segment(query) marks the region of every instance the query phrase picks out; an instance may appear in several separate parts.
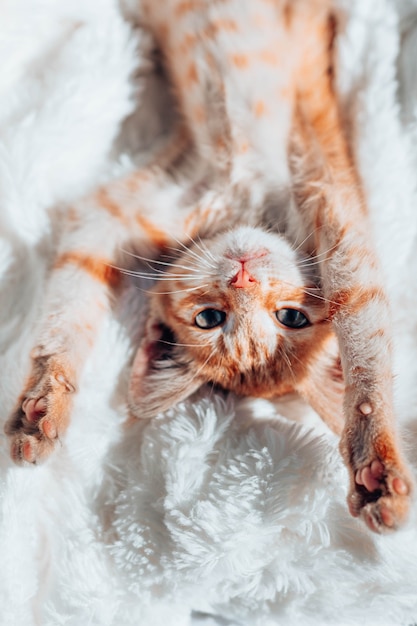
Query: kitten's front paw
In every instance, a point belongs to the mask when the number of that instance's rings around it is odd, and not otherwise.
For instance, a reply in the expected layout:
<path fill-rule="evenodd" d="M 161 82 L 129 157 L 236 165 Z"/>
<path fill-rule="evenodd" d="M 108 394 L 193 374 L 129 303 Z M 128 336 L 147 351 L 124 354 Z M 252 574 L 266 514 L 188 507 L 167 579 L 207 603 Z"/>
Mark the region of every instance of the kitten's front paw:
<path fill-rule="evenodd" d="M 48 366 L 35 386 L 25 390 L 18 403 L 17 407 L 6 424 L 5 431 L 11 440 L 11 457 L 18 464 L 25 462 L 33 464 L 45 459 L 54 449 L 61 435 L 67 427 L 69 416 L 71 397 L 71 393 L 74 389 L 62 372 L 57 372 L 56 366 L 51 370 Z"/>
<path fill-rule="evenodd" d="M 391 442 L 389 435 L 384 436 L 380 435 L 377 440 L 369 445 L 367 449 L 358 450 L 357 442 L 355 450 L 350 444 L 347 437 L 342 438 L 341 447 L 342 453 L 348 461 L 348 467 L 350 474 L 350 489 L 348 497 L 348 504 L 350 512 L 354 517 L 361 516 L 372 531 L 379 533 L 389 532 L 397 529 L 406 520 L 411 502 L 412 480 L 405 464 Z"/>

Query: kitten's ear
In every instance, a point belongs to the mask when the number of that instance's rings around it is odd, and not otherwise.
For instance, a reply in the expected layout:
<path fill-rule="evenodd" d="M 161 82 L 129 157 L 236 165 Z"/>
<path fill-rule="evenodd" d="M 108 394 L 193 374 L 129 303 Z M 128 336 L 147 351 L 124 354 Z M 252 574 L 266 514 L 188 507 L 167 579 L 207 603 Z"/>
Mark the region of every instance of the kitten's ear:
<path fill-rule="evenodd" d="M 175 405 L 189 396 L 201 386 L 204 382 L 196 373 L 183 348 L 175 343 L 175 339 L 167 327 L 153 320 L 148 326 L 144 337 L 135 357 L 132 369 L 129 388 L 129 407 L 133 415 L 138 418 L 149 419 Z"/>
<path fill-rule="evenodd" d="M 312 407 L 335 434 L 341 434 L 344 422 L 343 413 L 344 392 L 345 388 L 342 369 L 336 340 L 335 339 L 322 350 L 314 361 L 310 364 L 308 373 L 297 387 L 297 390 L 300 394 Z"/>

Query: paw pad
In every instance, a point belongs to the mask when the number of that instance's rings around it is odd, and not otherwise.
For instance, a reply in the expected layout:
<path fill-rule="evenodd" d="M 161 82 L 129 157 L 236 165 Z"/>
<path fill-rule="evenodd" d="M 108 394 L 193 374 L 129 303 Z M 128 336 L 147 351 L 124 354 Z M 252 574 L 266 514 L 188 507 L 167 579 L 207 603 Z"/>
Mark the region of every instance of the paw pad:
<path fill-rule="evenodd" d="M 32 423 L 36 423 L 46 414 L 47 410 L 47 405 L 45 396 L 40 398 L 27 398 L 23 401 L 22 406 L 22 410 L 25 414 L 28 421 Z"/>
<path fill-rule="evenodd" d="M 57 368 L 56 365 L 46 370 L 36 384 L 24 391 L 14 411 L 5 426 L 5 432 L 11 437 L 11 456 L 16 463 L 27 463 L 34 464 L 47 458 L 55 448 L 60 436 L 64 433 L 68 424 L 72 398 L 75 388 L 61 372 L 62 368 Z"/>
<path fill-rule="evenodd" d="M 382 463 L 378 460 L 374 460 L 371 464 L 364 467 L 357 471 L 355 475 L 355 480 L 358 485 L 363 485 L 369 492 L 373 492 L 381 487 L 381 482 L 383 478 L 384 474 L 384 467 Z"/>
<path fill-rule="evenodd" d="M 351 514 L 356 517 L 361 515 L 369 528 L 375 532 L 389 531 L 398 527 L 406 518 L 409 506 L 409 494 L 411 490 L 411 482 L 399 475 L 399 468 L 393 468 L 378 459 L 375 459 L 354 472 L 354 488 L 351 493 L 348 501 Z"/>

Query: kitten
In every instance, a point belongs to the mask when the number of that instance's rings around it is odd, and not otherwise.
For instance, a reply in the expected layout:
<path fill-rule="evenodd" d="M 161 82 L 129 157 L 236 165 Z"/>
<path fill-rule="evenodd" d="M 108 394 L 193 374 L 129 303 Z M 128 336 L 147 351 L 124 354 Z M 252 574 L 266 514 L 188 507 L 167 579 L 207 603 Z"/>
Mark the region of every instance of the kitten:
<path fill-rule="evenodd" d="M 361 514 L 370 528 L 378 532 L 398 527 L 408 512 L 412 482 L 398 446 L 394 428 L 389 306 L 370 238 L 366 211 L 359 181 L 343 131 L 333 85 L 333 43 L 337 22 L 328 0 L 141 0 L 141 19 L 155 37 L 179 108 L 176 134 L 150 166 L 96 191 L 68 211 L 66 231 L 51 272 L 31 373 L 7 427 L 14 460 L 35 463 L 49 454 L 68 423 L 73 393 L 103 311 L 108 308 L 112 291 L 120 287 L 119 250 L 131 246 L 153 260 L 163 251 L 202 238 L 203 245 L 190 244 L 158 283 L 151 298 L 150 319 L 132 369 L 129 404 L 136 417 L 149 417 L 182 399 L 207 381 L 239 393 L 269 397 L 297 390 L 336 431 L 343 401 L 345 422 L 340 447 L 350 473 L 349 509 L 354 516 Z M 339 342 L 345 393 L 332 347 L 334 332 Z"/>
<path fill-rule="evenodd" d="M 252 226 L 237 226 L 232 229 L 190 244 L 177 260 L 156 262 L 154 272 L 140 273 L 145 278 L 154 277 L 157 283 L 151 294 L 147 329 L 133 367 L 130 388 L 130 403 L 133 414 L 148 419 L 172 405 L 173 397 L 178 401 L 208 382 L 241 395 L 268 398 L 274 398 L 296 391 L 306 399 L 334 431 L 340 433 L 342 428 L 343 384 L 336 342 L 328 314 L 328 304 L 321 295 L 315 263 L 292 248 L 281 235 Z"/>

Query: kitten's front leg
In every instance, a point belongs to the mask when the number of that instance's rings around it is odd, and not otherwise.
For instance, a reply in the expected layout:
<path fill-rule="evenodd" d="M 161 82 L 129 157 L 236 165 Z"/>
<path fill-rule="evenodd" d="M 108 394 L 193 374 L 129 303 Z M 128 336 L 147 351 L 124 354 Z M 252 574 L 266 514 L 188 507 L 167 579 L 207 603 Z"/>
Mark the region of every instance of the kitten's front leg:
<path fill-rule="evenodd" d="M 50 454 L 68 425 L 72 394 L 76 389 L 71 382 L 59 355 L 48 357 L 33 358 L 31 375 L 12 415 L 7 422 L 5 429 L 6 434 L 11 438 L 11 455 L 14 461 L 19 462 L 23 461 L 34 463 Z M 75 382 L 73 373 L 71 380 Z"/>
<path fill-rule="evenodd" d="M 362 403 L 355 418 L 349 420 L 352 425 L 343 432 L 340 448 L 349 468 L 350 480 L 348 503 L 351 514 L 356 517 L 361 515 L 372 530 L 379 532 L 395 529 L 405 521 L 409 511 L 412 479 L 399 451 L 398 444 L 394 436 L 390 417 L 384 414 L 384 409 L 376 410 L 373 416 L 367 413 L 371 408 L 371 403 Z"/>
<path fill-rule="evenodd" d="M 348 500 L 350 512 L 355 516 L 361 515 L 372 530 L 379 532 L 395 529 L 402 524 L 408 514 L 413 481 L 404 459 L 396 431 L 393 398 L 393 382 L 391 344 L 391 322 L 388 299 L 384 289 L 375 254 L 369 246 L 366 229 L 366 217 L 362 216 L 363 227 L 350 225 L 348 229 L 337 229 L 339 238 L 334 237 L 335 225 L 339 223 L 333 215 L 333 223 L 328 220 L 321 230 L 321 236 L 328 251 L 324 269 L 325 296 L 329 299 L 330 313 L 339 339 L 345 382 L 345 426 L 342 436 L 340 447 L 350 475 L 350 486 Z"/>
<path fill-rule="evenodd" d="M 12 456 L 16 462 L 34 463 L 48 456 L 68 425 L 74 391 L 77 387 L 80 373 L 93 344 L 94 338 L 104 312 L 109 309 L 111 296 L 120 279 L 120 273 L 114 269 L 120 252 L 133 241 L 147 258 L 165 246 L 173 245 L 193 234 L 203 217 L 207 223 L 217 214 L 213 208 L 206 217 L 207 207 L 191 204 L 184 208 L 183 197 L 187 195 L 187 183 L 180 185 L 158 165 L 153 164 L 148 168 L 135 172 L 123 179 L 115 181 L 80 202 L 68 212 L 68 221 L 62 243 L 52 270 L 43 307 L 36 345 L 32 353 L 31 371 L 14 410 L 7 423 L 5 429 L 11 440 Z M 174 137 L 173 150 L 165 149 L 164 154 L 170 163 L 183 145 Z"/>
<path fill-rule="evenodd" d="M 120 279 L 120 272 L 114 269 L 117 256 L 124 243 L 132 238 L 134 212 L 130 202 L 127 211 L 119 197 L 112 197 L 112 190 L 124 195 L 136 173 L 121 181 L 117 181 L 80 201 L 63 216 L 63 234 L 47 285 L 34 349 L 31 354 L 31 369 L 23 390 L 4 429 L 11 439 L 11 456 L 17 462 L 35 463 L 47 457 L 53 450 L 68 426 L 74 393 L 77 388 L 81 371 L 93 345 L 94 340 L 104 314 L 110 307 L 111 296 Z M 141 196 L 139 192 L 135 197 L 136 205 Z M 136 224 L 136 234 L 142 232 Z M 133 217 L 129 220 L 129 210 L 133 213 Z"/>
<path fill-rule="evenodd" d="M 109 306 L 110 289 L 115 286 L 120 275 L 108 265 L 109 260 L 95 255 L 93 250 L 75 251 L 68 248 L 59 255 L 53 268 L 47 290 L 37 343 L 31 354 L 31 371 L 13 412 L 6 424 L 5 430 L 11 440 L 11 456 L 17 462 L 36 463 L 50 454 L 68 426 L 73 396 L 78 384 L 79 375 L 93 343 L 95 334 L 104 312 Z"/>
<path fill-rule="evenodd" d="M 317 258 L 321 265 L 323 295 L 328 302 L 329 312 L 339 342 L 345 387 L 344 413 L 345 423 L 340 446 L 350 477 L 348 504 L 353 516 L 362 516 L 372 530 L 379 532 L 395 529 L 403 523 L 409 511 L 413 482 L 404 457 L 396 430 L 393 397 L 393 380 L 391 338 L 391 322 L 388 299 L 385 292 L 377 258 L 369 242 L 369 230 L 366 213 L 361 212 L 361 199 L 356 192 L 357 186 L 353 176 L 349 185 L 348 166 L 339 177 L 334 176 L 333 183 L 321 182 L 321 188 L 324 192 L 319 198 L 315 224 Z"/>
<path fill-rule="evenodd" d="M 321 197 L 323 202 L 316 223 L 316 248 L 321 267 L 323 295 L 328 302 L 329 316 L 333 323 L 339 343 L 345 386 L 344 412 L 345 422 L 340 449 L 350 475 L 348 502 L 351 515 L 362 516 L 372 530 L 379 532 L 395 529 L 403 523 L 409 511 L 413 482 L 404 457 L 396 430 L 393 397 L 393 382 L 391 336 L 391 322 L 388 299 L 385 291 L 376 256 L 369 243 L 367 216 L 359 211 L 355 215 L 354 208 L 361 206 L 360 198 L 355 197 L 355 181 L 353 180 L 347 191 L 343 185 L 322 183 L 322 188 L 329 192 Z"/>
<path fill-rule="evenodd" d="M 360 182 L 344 132 L 333 83 L 334 71 L 332 53 L 335 26 L 333 16 L 328 16 L 328 46 L 324 47 L 323 31 L 318 29 L 315 49 L 320 52 L 306 56 L 295 119 L 295 153 L 305 177 L 300 176 L 295 186 L 300 209 L 315 241 L 314 250 L 320 260 L 323 294 L 329 304 L 329 312 L 339 341 L 345 386 L 345 424 L 340 447 L 350 475 L 349 506 L 352 515 L 361 515 L 371 529 L 377 532 L 392 530 L 403 523 L 409 510 L 413 482 L 402 452 L 395 425 L 391 344 L 391 323 L 389 305 L 378 261 L 371 242 L 371 230 Z"/>
<path fill-rule="evenodd" d="M 388 326 L 381 325 L 368 331 L 366 319 L 375 312 L 375 302 L 370 298 L 358 312 L 349 314 L 349 305 L 336 319 L 339 334 L 343 338 L 347 360 L 345 406 L 346 425 L 341 438 L 340 449 L 349 470 L 350 482 L 348 501 L 349 510 L 353 516 L 361 516 L 372 530 L 379 532 L 395 529 L 405 521 L 409 511 L 413 480 L 402 454 L 395 426 L 395 416 L 392 395 L 392 376 L 389 339 L 387 335 Z M 361 355 L 348 337 L 355 337 L 358 329 L 362 329 L 363 351 Z M 350 347 L 355 353 L 350 355 Z M 379 302 L 379 307 L 385 306 Z"/>

